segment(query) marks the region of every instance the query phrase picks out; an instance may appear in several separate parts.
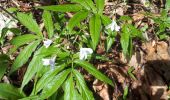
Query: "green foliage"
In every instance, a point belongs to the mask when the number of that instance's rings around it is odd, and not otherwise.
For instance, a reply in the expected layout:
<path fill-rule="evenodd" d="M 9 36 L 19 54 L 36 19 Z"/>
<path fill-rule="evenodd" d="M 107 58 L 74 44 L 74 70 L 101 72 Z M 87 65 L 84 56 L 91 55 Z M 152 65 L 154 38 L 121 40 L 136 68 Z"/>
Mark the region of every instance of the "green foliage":
<path fill-rule="evenodd" d="M 71 0 L 71 4 L 56 5 L 48 6 L 36 7 L 44 10 L 42 15 L 42 19 L 45 27 L 44 27 L 47 34 L 41 34 L 44 33 L 44 28 L 42 31 L 31 14 L 21 13 L 17 12 L 17 17 L 19 20 L 31 33 L 23 34 L 25 35 L 18 34 L 10 41 L 15 47 L 13 51 L 19 49 L 17 48 L 22 47 L 22 51 L 20 53 L 13 62 L 12 67 L 10 73 L 14 72 L 25 64 L 28 63 L 27 69 L 24 76 L 19 93 L 22 93 L 25 86 L 33 79 L 34 85 L 31 94 L 26 97 L 24 94 L 15 99 L 26 100 L 33 99 L 40 100 L 47 99 L 52 100 L 56 99 L 73 100 L 93 100 L 95 99 L 91 90 L 87 86 L 83 76 L 76 68 L 81 67 L 96 78 L 114 87 L 113 81 L 111 80 L 94 67 L 93 64 L 89 63 L 90 60 L 111 61 L 109 58 L 96 54 L 96 49 L 100 41 L 100 36 L 103 35 L 106 37 L 106 51 L 109 51 L 113 44 L 116 36 L 120 33 L 120 40 L 123 52 L 127 57 L 131 57 L 133 49 L 132 40 L 137 37 L 142 38 L 141 32 L 134 26 L 127 22 L 132 19 L 127 16 L 122 16 L 119 21 L 119 23 L 122 27 L 121 31 L 113 30 L 106 28 L 113 22 L 107 15 L 103 15 L 104 5 L 104 0 Z M 80 56 L 82 54 L 77 53 L 80 47 L 91 47 L 94 51 L 92 56 L 86 57 L 88 60 L 79 60 L 78 55 Z M 47 38 L 53 41 L 47 49 L 43 44 Z M 69 11 L 73 16 L 68 20 L 63 13 L 65 11 L 67 15 Z M 4 68 L 0 77 L 0 79 L 5 72 L 8 65 L 4 65 Z M 2 91 L 2 95 L 4 93 L 9 96 L 10 92 Z M 18 96 L 18 90 L 14 86 L 11 90 L 16 89 L 16 93 Z M 1 63 L 8 62 L 8 59 L 5 58 Z M 126 98 L 127 91 L 125 91 L 123 98 Z M 43 59 L 51 59 L 48 61 L 44 63 Z M 162 13 L 162 15 L 166 18 L 166 14 Z M 52 57 L 55 57 L 54 61 L 51 60 Z M 132 72 L 128 70 L 128 74 Z M 89 55 L 83 54 L 85 56 Z M 5 87 L 6 89 L 9 87 Z"/>
<path fill-rule="evenodd" d="M 34 20 L 32 15 L 31 14 L 29 15 L 22 13 L 17 13 L 17 17 L 21 23 L 25 26 L 31 31 L 35 33 L 39 36 L 42 37 L 42 33 L 38 25 L 35 20 Z"/>
<path fill-rule="evenodd" d="M 54 77 L 51 82 L 48 83 L 44 88 L 40 97 L 44 98 L 48 98 L 49 97 L 54 93 L 56 92 L 59 87 L 60 87 L 67 77 L 71 70 L 72 69 L 68 69 L 63 71 L 62 72 L 55 76 Z"/>
<path fill-rule="evenodd" d="M 0 78 L 1 80 L 4 75 L 9 65 L 9 63 L 10 59 L 8 55 L 2 54 L 0 56 Z"/>
<path fill-rule="evenodd" d="M 126 100 L 128 95 L 128 90 L 129 92 L 128 87 L 129 86 L 125 86 L 123 96 L 123 100 Z"/>
<path fill-rule="evenodd" d="M 38 8 L 46 10 L 56 11 L 61 12 L 76 12 L 82 9 L 83 8 L 79 5 L 75 4 L 65 4 L 63 5 L 56 5 L 50 6 L 36 7 Z"/>
<path fill-rule="evenodd" d="M 92 40 L 92 46 L 93 50 L 95 50 L 100 38 L 101 22 L 101 20 L 99 15 L 97 14 L 93 16 L 90 18 L 89 26 L 90 28 L 90 33 Z"/>
<path fill-rule="evenodd" d="M 132 40 L 134 38 L 138 37 L 139 38 L 143 38 L 142 35 L 141 31 L 140 31 L 133 26 L 133 25 L 125 23 L 122 28 L 121 38 L 120 43 L 121 41 L 121 46 L 123 50 L 124 55 L 128 58 L 131 58 L 132 54 L 133 47 Z"/>
<path fill-rule="evenodd" d="M 82 67 L 87 70 L 87 71 L 98 79 L 105 82 L 106 83 L 107 83 L 112 86 L 114 86 L 111 80 L 104 75 L 100 72 L 92 65 L 91 64 L 86 62 L 86 61 L 79 60 L 75 60 L 74 62 Z"/>
<path fill-rule="evenodd" d="M 166 0 L 166 2 L 165 6 L 166 10 L 170 10 L 170 0 Z"/>
<path fill-rule="evenodd" d="M 68 30 L 71 32 L 73 28 L 83 20 L 88 16 L 88 11 L 80 11 L 78 12 L 69 20 L 68 25 Z"/>
<path fill-rule="evenodd" d="M 19 89 L 9 84 L 1 83 L 0 84 L 0 88 L 1 86 L 0 91 L 0 99 L 14 100 L 17 100 L 21 98 L 25 97 L 25 94 Z"/>
<path fill-rule="evenodd" d="M 93 94 L 92 93 L 88 88 L 86 85 L 86 84 L 83 77 L 80 72 L 79 72 L 76 70 L 73 71 L 73 72 L 75 76 L 78 89 L 81 95 L 84 100 L 94 100 Z"/>
<path fill-rule="evenodd" d="M 31 43 L 26 47 L 25 47 L 23 51 L 21 51 L 19 55 L 17 57 L 12 66 L 11 72 L 13 72 L 17 70 L 18 68 L 22 67 L 22 65 L 26 63 L 30 57 L 31 55 L 35 50 L 39 44 L 41 42 L 38 40 L 36 41 Z"/>
<path fill-rule="evenodd" d="M 132 72 L 133 72 L 134 68 L 135 67 L 131 67 L 127 70 L 129 71 L 127 72 L 130 77 L 135 80 L 136 80 L 136 78 Z"/>
<path fill-rule="evenodd" d="M 52 37 L 54 33 L 54 30 L 52 17 L 50 12 L 45 10 L 44 11 L 42 16 L 43 20 L 43 21 L 45 25 L 45 27 L 47 31 L 47 33 L 49 38 L 53 38 Z"/>
<path fill-rule="evenodd" d="M 104 4 L 105 0 L 95 0 L 96 2 L 96 6 L 98 10 L 98 14 L 102 15 L 104 8 Z"/>
<path fill-rule="evenodd" d="M 38 36 L 31 34 L 27 34 L 19 36 L 18 36 L 14 38 L 10 41 L 12 45 L 19 46 L 21 46 L 28 43 L 33 41 L 39 38 Z"/>
<path fill-rule="evenodd" d="M 42 69 L 43 65 L 42 62 L 42 58 L 44 57 L 40 56 L 36 56 L 39 54 L 46 48 L 42 47 L 37 51 L 36 52 L 33 57 L 31 61 L 28 66 L 28 68 L 24 76 L 22 83 L 21 89 L 23 89 L 23 88 L 32 78 L 35 74 L 37 72 Z"/>
<path fill-rule="evenodd" d="M 64 100 L 76 100 L 76 98 L 74 88 L 74 84 L 72 75 L 70 75 L 68 79 L 65 81 L 64 92 L 65 92 L 64 95 Z"/>

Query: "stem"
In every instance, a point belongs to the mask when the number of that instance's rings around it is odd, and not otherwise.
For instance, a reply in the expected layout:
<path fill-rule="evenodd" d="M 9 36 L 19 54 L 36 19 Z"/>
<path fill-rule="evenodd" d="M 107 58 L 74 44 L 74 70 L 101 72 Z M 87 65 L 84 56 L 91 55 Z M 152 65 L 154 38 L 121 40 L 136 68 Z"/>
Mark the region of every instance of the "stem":
<path fill-rule="evenodd" d="M 17 20 L 19 20 L 14 16 L 12 15 L 14 14 L 12 14 L 1 6 L 0 5 L 0 9 L 1 9 L 12 17 Z"/>

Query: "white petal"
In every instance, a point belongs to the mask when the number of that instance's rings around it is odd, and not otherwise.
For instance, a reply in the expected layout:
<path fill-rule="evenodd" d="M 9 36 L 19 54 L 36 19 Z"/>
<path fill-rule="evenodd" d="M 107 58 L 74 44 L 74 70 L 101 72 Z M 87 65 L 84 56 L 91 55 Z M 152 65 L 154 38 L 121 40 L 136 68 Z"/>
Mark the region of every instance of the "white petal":
<path fill-rule="evenodd" d="M 50 65 L 50 61 L 49 60 L 51 59 L 42 59 L 44 67 L 45 66 L 46 66 Z"/>
<path fill-rule="evenodd" d="M 106 25 L 106 29 L 112 28 L 111 27 L 112 25 L 110 23 L 107 27 Z"/>
<path fill-rule="evenodd" d="M 52 41 L 52 40 L 47 39 L 46 41 L 43 41 L 45 47 L 47 48 L 51 45 Z"/>
<path fill-rule="evenodd" d="M 52 57 L 54 58 L 44 59 L 42 59 L 44 67 L 45 66 L 51 65 L 49 66 L 53 67 L 55 66 L 55 61 L 56 57 Z"/>
<path fill-rule="evenodd" d="M 90 48 L 80 48 L 80 52 L 79 57 L 80 60 L 84 60 L 87 59 L 87 55 L 90 54 L 94 53 L 92 52 L 94 51 Z"/>
<path fill-rule="evenodd" d="M 120 30 L 120 26 L 116 26 L 115 31 L 119 31 Z"/>
<path fill-rule="evenodd" d="M 84 54 L 80 54 L 79 57 L 80 60 L 84 60 L 85 56 Z"/>
<path fill-rule="evenodd" d="M 56 57 L 54 57 L 50 59 L 49 62 L 50 66 L 53 66 L 51 67 L 55 66 L 55 61 Z"/>
<path fill-rule="evenodd" d="M 113 30 L 118 31 L 120 30 L 120 25 L 119 27 L 114 19 L 112 22 L 112 23 L 107 26 L 106 29 L 109 29 L 110 27 L 111 31 L 115 31 Z"/>

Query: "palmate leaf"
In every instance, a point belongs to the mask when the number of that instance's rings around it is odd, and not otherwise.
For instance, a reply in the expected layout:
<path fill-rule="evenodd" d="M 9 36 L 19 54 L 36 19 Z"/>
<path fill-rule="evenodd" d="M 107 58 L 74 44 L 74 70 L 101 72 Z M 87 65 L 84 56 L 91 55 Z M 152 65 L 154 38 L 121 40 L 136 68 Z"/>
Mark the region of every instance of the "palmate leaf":
<path fill-rule="evenodd" d="M 54 34 L 54 30 L 52 18 L 51 13 L 48 11 L 44 10 L 43 15 L 42 14 L 43 21 L 45 25 L 45 27 L 47 31 L 48 37 L 51 38 L 52 38 L 53 34 Z"/>
<path fill-rule="evenodd" d="M 21 98 L 25 97 L 25 94 L 19 89 L 9 84 L 4 83 L 0 83 L 0 99 L 14 100 L 17 100 Z"/>
<path fill-rule="evenodd" d="M 33 41 L 39 38 L 38 36 L 31 34 L 27 34 L 19 36 L 18 36 L 14 38 L 10 41 L 12 45 L 19 46 L 21 46 L 28 43 Z"/>
<path fill-rule="evenodd" d="M 38 8 L 46 10 L 56 11 L 61 12 L 76 12 L 82 9 L 82 6 L 77 4 L 65 4 L 63 5 L 59 5 L 45 6 L 36 7 Z"/>
<path fill-rule="evenodd" d="M 105 82 L 106 83 L 107 83 L 112 86 L 114 86 L 112 81 L 107 77 L 95 68 L 94 66 L 87 62 L 82 60 L 76 60 L 73 62 L 79 65 L 89 72 L 91 74 L 97 78 L 98 79 Z"/>
<path fill-rule="evenodd" d="M 53 78 L 53 81 L 49 82 L 44 88 L 41 94 L 41 97 L 44 98 L 44 99 L 49 97 L 58 90 L 58 89 L 63 83 L 67 77 L 68 75 L 71 71 L 71 69 L 66 69 L 68 70 L 65 70 L 60 73 Z"/>
<path fill-rule="evenodd" d="M 93 50 L 95 50 L 97 45 L 98 45 L 98 44 L 100 37 L 101 24 L 101 20 L 99 15 L 97 14 L 93 16 L 90 18 L 89 26 L 90 28 L 90 33 L 92 40 L 92 44 Z"/>
<path fill-rule="evenodd" d="M 69 31 L 71 32 L 74 27 L 88 16 L 88 11 L 81 11 L 77 12 L 69 21 L 68 26 Z"/>
<path fill-rule="evenodd" d="M 15 71 L 19 68 L 23 66 L 23 64 L 25 64 L 28 60 L 39 44 L 41 42 L 38 40 L 36 41 L 31 43 L 27 46 L 24 48 L 24 51 L 23 49 L 17 57 L 12 66 L 11 73 Z"/>
<path fill-rule="evenodd" d="M 74 91 L 75 93 L 74 88 L 74 84 L 72 75 L 70 75 L 70 77 L 65 81 L 64 88 L 64 100 L 76 100 L 75 95 Z"/>
<path fill-rule="evenodd" d="M 88 88 L 83 77 L 80 72 L 76 71 L 78 70 L 73 70 L 74 76 L 75 76 L 78 88 L 79 91 L 83 99 L 84 100 L 94 100 L 93 94 L 92 93 Z"/>
<path fill-rule="evenodd" d="M 98 14 L 102 15 L 104 7 L 105 0 L 96 0 L 96 5 L 98 10 Z"/>
<path fill-rule="evenodd" d="M 27 28 L 31 31 L 37 34 L 38 36 L 43 37 L 42 33 L 38 25 L 31 15 L 29 15 L 22 13 L 17 13 L 17 17 L 21 23 L 25 26 L 27 27 L 25 28 Z"/>

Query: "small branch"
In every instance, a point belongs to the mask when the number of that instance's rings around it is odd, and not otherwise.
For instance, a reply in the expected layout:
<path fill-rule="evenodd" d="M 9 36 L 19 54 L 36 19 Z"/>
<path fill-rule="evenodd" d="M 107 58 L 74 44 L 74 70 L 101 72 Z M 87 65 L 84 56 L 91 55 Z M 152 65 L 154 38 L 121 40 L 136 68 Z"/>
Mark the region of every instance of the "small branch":
<path fill-rule="evenodd" d="M 17 20 L 19 20 L 14 16 L 12 15 L 14 14 L 12 14 L 1 6 L 0 5 L 0 9 L 1 9 L 12 17 Z"/>

